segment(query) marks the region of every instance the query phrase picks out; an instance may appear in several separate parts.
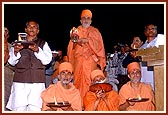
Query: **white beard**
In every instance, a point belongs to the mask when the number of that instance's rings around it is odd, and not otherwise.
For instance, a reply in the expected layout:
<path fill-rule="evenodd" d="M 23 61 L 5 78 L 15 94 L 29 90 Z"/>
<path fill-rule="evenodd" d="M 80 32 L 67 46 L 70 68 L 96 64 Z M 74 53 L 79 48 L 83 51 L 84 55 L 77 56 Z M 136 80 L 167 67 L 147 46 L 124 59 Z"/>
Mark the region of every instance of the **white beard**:
<path fill-rule="evenodd" d="M 85 28 L 87 28 L 91 25 L 88 23 L 87 24 L 83 24 L 81 25 Z"/>
<path fill-rule="evenodd" d="M 71 82 L 72 79 L 67 79 L 69 80 L 62 80 L 62 84 L 67 85 Z"/>

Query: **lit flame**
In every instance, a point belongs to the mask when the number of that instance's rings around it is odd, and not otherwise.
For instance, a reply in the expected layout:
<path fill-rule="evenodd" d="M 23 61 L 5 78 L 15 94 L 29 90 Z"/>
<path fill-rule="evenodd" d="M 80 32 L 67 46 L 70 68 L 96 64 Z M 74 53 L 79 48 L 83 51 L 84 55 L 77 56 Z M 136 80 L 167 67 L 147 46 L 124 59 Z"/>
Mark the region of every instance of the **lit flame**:
<path fill-rule="evenodd" d="M 55 96 L 54 97 L 55 106 L 57 104 Z"/>
<path fill-rule="evenodd" d="M 135 44 L 133 48 L 136 49 Z"/>
<path fill-rule="evenodd" d="M 20 34 L 18 37 L 18 41 L 22 41 L 21 36 L 20 38 Z"/>
<path fill-rule="evenodd" d="M 141 98 L 139 94 L 137 96 L 140 101 L 141 99 Z"/>
<path fill-rule="evenodd" d="M 78 32 L 77 28 L 73 27 L 70 31 L 70 34 L 78 34 Z"/>

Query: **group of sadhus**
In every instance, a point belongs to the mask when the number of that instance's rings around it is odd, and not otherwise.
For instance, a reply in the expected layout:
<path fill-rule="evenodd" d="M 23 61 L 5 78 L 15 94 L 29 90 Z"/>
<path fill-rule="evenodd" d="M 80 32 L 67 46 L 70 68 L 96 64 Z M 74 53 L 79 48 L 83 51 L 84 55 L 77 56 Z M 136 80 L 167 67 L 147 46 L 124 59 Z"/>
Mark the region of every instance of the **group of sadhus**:
<path fill-rule="evenodd" d="M 92 21 L 92 14 L 90 10 L 84 10 L 81 15 L 81 22 L 82 26 L 78 26 L 79 38 L 76 43 L 70 40 L 67 53 L 68 58 L 68 62 L 63 62 L 59 65 L 58 72 L 58 77 L 59 81 L 54 84 L 49 85 L 47 89 L 43 90 L 41 94 L 42 104 L 42 111 L 124 111 L 151 111 L 155 110 L 154 94 L 150 85 L 140 82 L 141 76 L 141 71 L 140 66 L 138 62 L 133 62 L 127 65 L 128 72 L 128 76 L 130 79 L 130 81 L 123 85 L 120 90 L 119 93 L 114 90 L 111 84 L 106 83 L 106 78 L 102 70 L 103 70 L 106 64 L 105 57 L 105 53 L 101 34 L 98 30 L 90 25 Z M 140 97 L 148 99 L 144 101 L 138 98 Z M 133 101 L 134 98 L 139 100 Z M 98 69 L 97 65 L 101 66 Z M 39 49 L 35 47 L 34 50 Z"/>
<path fill-rule="evenodd" d="M 42 92 L 41 97 L 43 101 L 42 111 L 96 111 L 123 111 L 121 110 L 130 111 L 153 111 L 155 110 L 154 97 L 151 86 L 147 84 L 140 82 L 141 76 L 141 71 L 140 66 L 138 62 L 133 62 L 129 64 L 128 63 L 127 69 L 128 67 L 128 76 L 130 79 L 130 81 L 123 85 L 118 94 L 110 85 L 111 84 L 105 83 L 106 79 L 102 71 L 103 70 L 97 69 L 92 71 L 90 76 L 92 81 L 91 85 L 90 83 L 90 88 L 86 93 L 83 99 L 83 104 L 82 101 L 81 96 L 79 90 L 75 87 L 71 81 L 72 81 L 74 76 L 73 73 L 73 68 L 70 62 L 64 62 L 60 64 L 59 69 L 59 74 L 58 76 L 59 80 L 56 84 L 52 84 L 46 89 Z M 54 104 L 56 104 L 60 102 L 68 102 L 70 106 L 48 106 L 47 104 L 52 102 L 58 102 Z M 138 98 L 138 96 L 143 98 L 147 98 L 148 100 L 141 102 L 131 101 L 128 99 Z"/>
<path fill-rule="evenodd" d="M 105 57 L 105 52 L 101 34 L 97 29 L 90 25 L 92 21 L 92 14 L 90 10 L 87 9 L 82 11 L 81 16 L 81 26 L 77 27 L 78 32 L 78 36 L 74 38 L 74 34 L 68 45 L 67 53 L 68 61 L 60 64 L 58 70 L 59 75 L 58 76 L 59 81 L 54 84 L 52 84 L 40 94 L 43 101 L 42 107 L 42 111 L 151 111 L 155 110 L 154 94 L 150 85 L 140 82 L 141 76 L 141 70 L 140 66 L 138 62 L 132 62 L 127 66 L 128 74 L 130 81 L 123 85 L 120 90 L 119 93 L 114 90 L 111 84 L 106 83 L 106 78 L 103 72 L 104 68 L 106 64 Z"/>

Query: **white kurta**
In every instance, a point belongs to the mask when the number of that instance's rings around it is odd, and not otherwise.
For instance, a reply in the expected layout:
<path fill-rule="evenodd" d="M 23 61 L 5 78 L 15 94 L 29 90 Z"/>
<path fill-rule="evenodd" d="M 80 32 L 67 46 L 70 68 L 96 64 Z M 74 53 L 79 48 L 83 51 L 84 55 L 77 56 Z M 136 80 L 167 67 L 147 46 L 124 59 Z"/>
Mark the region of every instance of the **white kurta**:
<path fill-rule="evenodd" d="M 42 106 L 41 93 L 45 88 L 45 83 L 25 83 L 13 82 L 11 92 L 11 96 L 10 94 L 9 100 L 6 107 L 11 110 L 16 111 L 17 111 L 17 108 L 21 107 L 18 110 L 22 110 L 23 107 L 24 111 L 32 110 L 30 111 L 37 111 L 41 110 Z M 40 60 L 43 65 L 45 65 L 49 64 L 52 58 L 52 53 L 49 47 L 47 42 L 46 41 L 43 47 L 43 51 L 39 46 L 39 52 L 34 52 L 34 54 L 36 57 L 36 58 Z M 17 56 L 14 55 L 14 49 L 12 46 L 9 53 L 10 57 L 8 61 L 11 65 L 15 66 L 18 63 L 21 56 L 20 52 L 17 53 Z M 30 108 L 28 109 L 24 110 L 24 106 Z M 35 106 L 31 108 L 33 109 L 31 110 L 32 109 L 28 106 Z"/>

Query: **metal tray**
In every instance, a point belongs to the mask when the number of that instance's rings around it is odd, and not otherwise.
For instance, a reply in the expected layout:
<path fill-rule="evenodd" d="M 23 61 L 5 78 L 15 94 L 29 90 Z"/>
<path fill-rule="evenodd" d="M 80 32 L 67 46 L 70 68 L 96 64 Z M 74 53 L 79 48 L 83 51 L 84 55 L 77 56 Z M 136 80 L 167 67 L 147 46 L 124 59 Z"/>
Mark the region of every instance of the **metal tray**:
<path fill-rule="evenodd" d="M 55 102 L 54 102 L 47 103 L 47 106 L 50 107 L 67 107 L 72 105 L 69 103 L 64 103 L 62 102 L 55 104 Z"/>
<path fill-rule="evenodd" d="M 149 100 L 149 98 L 140 98 L 142 99 L 136 98 L 130 98 L 132 99 L 127 99 L 127 101 L 132 102 L 144 102 Z"/>

